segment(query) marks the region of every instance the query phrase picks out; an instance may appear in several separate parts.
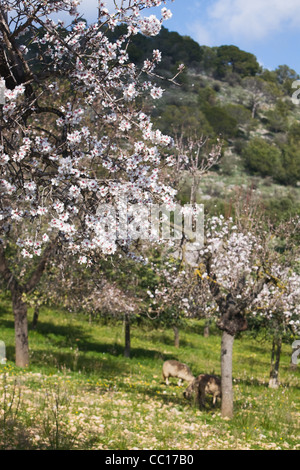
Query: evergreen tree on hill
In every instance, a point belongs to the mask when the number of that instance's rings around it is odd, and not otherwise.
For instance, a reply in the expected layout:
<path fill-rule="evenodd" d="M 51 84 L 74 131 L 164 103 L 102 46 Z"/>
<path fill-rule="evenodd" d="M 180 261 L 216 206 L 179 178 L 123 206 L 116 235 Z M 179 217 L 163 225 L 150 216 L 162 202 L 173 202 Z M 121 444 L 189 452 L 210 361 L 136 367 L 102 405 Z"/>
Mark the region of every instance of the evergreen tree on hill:
<path fill-rule="evenodd" d="M 217 56 L 215 60 L 215 78 L 225 78 L 228 73 L 237 73 L 243 77 L 248 76 L 255 76 L 260 70 L 260 66 L 257 61 L 256 57 L 253 54 L 245 52 L 241 50 L 237 47 L 232 45 L 225 45 L 218 48 L 217 52 Z"/>

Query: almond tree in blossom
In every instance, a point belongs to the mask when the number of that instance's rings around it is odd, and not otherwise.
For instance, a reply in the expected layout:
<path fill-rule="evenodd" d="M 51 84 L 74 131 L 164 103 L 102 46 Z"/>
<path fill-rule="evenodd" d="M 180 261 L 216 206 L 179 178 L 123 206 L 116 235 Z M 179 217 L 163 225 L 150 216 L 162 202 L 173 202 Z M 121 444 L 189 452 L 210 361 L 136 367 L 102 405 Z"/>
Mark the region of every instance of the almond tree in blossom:
<path fill-rule="evenodd" d="M 299 294 L 299 277 L 289 272 L 291 265 L 290 253 L 288 245 L 285 253 L 281 254 L 276 248 L 276 239 L 278 242 L 278 234 L 276 228 L 268 227 L 256 217 L 248 218 L 246 213 L 235 221 L 231 218 L 225 220 L 224 216 L 207 218 L 205 234 L 206 238 L 205 244 L 199 255 L 197 273 L 201 280 L 204 290 L 209 289 L 214 299 L 217 308 L 215 312 L 216 322 L 222 333 L 221 357 L 222 393 L 222 417 L 233 417 L 232 359 L 234 338 L 248 328 L 248 322 L 253 312 L 260 312 L 268 323 L 274 311 L 280 310 L 282 315 L 288 319 L 291 314 L 294 321 L 299 312 L 296 304 Z M 282 282 L 287 282 L 291 287 L 286 289 L 280 302 L 277 294 Z M 299 220 L 294 223 L 294 233 L 299 227 Z M 287 238 L 292 236 L 292 233 L 286 233 Z"/>
<path fill-rule="evenodd" d="M 282 343 L 285 335 L 290 338 L 299 336 L 300 332 L 300 275 L 287 268 L 283 269 L 279 266 L 273 266 L 273 271 L 280 280 L 276 285 L 266 285 L 254 303 L 254 308 L 257 303 L 258 309 L 253 311 L 253 315 L 258 317 L 259 324 L 267 329 L 272 334 L 272 346 L 271 363 L 269 383 L 269 388 L 277 388 L 279 385 L 279 368 Z"/>
<path fill-rule="evenodd" d="M 300 269 L 299 246 L 299 234 L 300 222 L 299 218 L 295 218 L 283 223 L 277 229 L 277 242 L 283 255 L 280 260 L 272 265 L 272 273 L 277 282 L 265 286 L 253 304 L 251 319 L 252 326 L 256 329 L 263 328 L 272 337 L 272 344 L 271 363 L 269 383 L 269 388 L 277 388 L 279 385 L 279 368 L 282 344 L 285 339 L 291 342 L 293 338 L 296 340 L 300 333 Z"/>
<path fill-rule="evenodd" d="M 144 99 L 155 100 L 162 96 L 163 90 L 155 84 L 154 66 L 161 60 L 160 52 L 156 49 L 140 70 L 128 59 L 127 46 L 131 37 L 139 32 L 149 36 L 158 35 L 163 20 L 170 18 L 171 12 L 165 6 L 161 10 L 161 19 L 145 14 L 145 9 L 167 3 L 157 0 L 115 1 L 115 12 L 110 13 L 105 6 L 105 2 L 99 1 L 98 21 L 89 27 L 77 14 L 78 0 L 46 1 L 1 0 L 0 9 L 0 72 L 6 82 L 5 103 L 0 109 L 0 232 L 0 274 L 11 293 L 15 323 L 16 365 L 23 367 L 29 364 L 27 306 L 23 295 L 32 293 L 42 277 L 50 258 L 56 258 L 62 245 L 71 254 L 78 255 L 79 263 L 87 263 L 94 255 L 114 253 L 128 241 L 124 233 L 119 237 L 109 218 L 111 214 L 104 204 L 115 207 L 122 201 L 144 204 L 156 200 L 167 204 L 172 201 L 175 191 L 160 181 L 161 152 L 172 144 L 172 139 L 155 129 L 139 103 Z M 127 25 L 127 33 L 111 42 L 108 34 L 119 22 Z M 70 26 L 50 18 L 53 13 L 69 12 L 74 20 Z M 22 263 L 10 262 L 22 254 Z"/>

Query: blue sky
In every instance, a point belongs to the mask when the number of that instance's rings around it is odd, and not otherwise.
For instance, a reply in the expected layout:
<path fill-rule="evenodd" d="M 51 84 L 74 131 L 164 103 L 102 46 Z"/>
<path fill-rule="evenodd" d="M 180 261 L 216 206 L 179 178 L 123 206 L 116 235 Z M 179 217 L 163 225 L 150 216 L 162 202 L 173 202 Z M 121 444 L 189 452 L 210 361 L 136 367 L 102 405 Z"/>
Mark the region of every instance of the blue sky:
<path fill-rule="evenodd" d="M 168 1 L 167 6 L 173 13 L 173 17 L 163 25 L 172 31 L 176 31 L 183 35 L 188 35 L 201 44 L 212 46 L 218 46 L 226 44 L 233 44 L 248 52 L 252 52 L 264 67 L 273 70 L 279 65 L 286 64 L 300 74 L 299 48 L 300 44 L 300 0 L 175 0 L 174 2 Z M 82 0 L 80 10 L 89 22 L 94 22 L 97 12 L 97 0 Z M 113 0 L 107 0 L 108 8 L 113 4 Z M 159 17 L 161 7 L 157 9 Z M 149 14 L 146 9 L 145 15 Z"/>
<path fill-rule="evenodd" d="M 187 34 L 201 44 L 212 46 L 219 46 L 225 44 L 233 44 L 248 52 L 252 52 L 263 66 L 273 70 L 279 65 L 286 64 L 300 73 L 300 0 L 175 0 L 171 7 L 174 16 L 165 25 L 168 29 L 177 31 L 181 34 Z"/>

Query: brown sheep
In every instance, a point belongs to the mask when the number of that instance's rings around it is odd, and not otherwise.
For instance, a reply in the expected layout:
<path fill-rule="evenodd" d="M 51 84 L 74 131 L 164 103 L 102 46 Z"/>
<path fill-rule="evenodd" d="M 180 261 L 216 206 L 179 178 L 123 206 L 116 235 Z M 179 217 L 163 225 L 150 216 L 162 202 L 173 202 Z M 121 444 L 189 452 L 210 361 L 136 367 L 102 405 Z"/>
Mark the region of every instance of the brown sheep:
<path fill-rule="evenodd" d="M 206 374 L 202 374 L 197 377 L 194 380 L 187 388 L 183 393 L 184 397 L 188 399 L 195 395 L 195 398 L 200 408 L 205 407 L 205 402 L 206 394 L 213 395 L 213 406 L 215 406 L 217 398 L 221 396 L 221 379 L 217 376 Z"/>

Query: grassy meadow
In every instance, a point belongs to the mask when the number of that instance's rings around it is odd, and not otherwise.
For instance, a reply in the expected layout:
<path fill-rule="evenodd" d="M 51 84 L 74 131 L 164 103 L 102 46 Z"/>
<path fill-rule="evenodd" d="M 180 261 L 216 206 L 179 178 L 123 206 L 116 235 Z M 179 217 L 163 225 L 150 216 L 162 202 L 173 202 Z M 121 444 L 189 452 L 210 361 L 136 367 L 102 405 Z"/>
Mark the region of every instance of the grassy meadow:
<path fill-rule="evenodd" d="M 299 399 L 300 373 L 290 371 L 291 345 L 284 345 L 280 369 L 280 386 L 276 391 L 267 387 L 270 363 L 270 343 L 253 339 L 247 332 L 234 342 L 234 376 L 235 414 L 232 420 L 222 420 L 220 413 L 220 403 L 213 409 L 211 397 L 207 397 L 206 409 L 202 411 L 182 397 L 184 387 L 179 387 L 174 378 L 169 388 L 163 383 L 161 372 L 163 361 L 167 359 L 177 359 L 188 364 L 195 375 L 205 372 L 220 374 L 220 332 L 212 327 L 209 338 L 203 337 L 203 323 L 192 320 L 181 333 L 179 349 L 173 347 L 173 330 L 151 329 L 145 326 L 132 326 L 132 347 L 130 359 L 123 357 L 124 331 L 122 324 L 107 325 L 99 322 L 89 323 L 86 317 L 46 308 L 42 309 L 37 329 L 30 331 L 31 364 L 26 371 L 14 367 L 14 339 L 13 320 L 9 303 L 2 299 L 0 306 L 0 339 L 6 343 L 7 364 L 0 366 L 0 449 L 33 449 L 166 450 L 235 449 L 288 450 L 300 448 L 299 431 L 300 404 Z"/>

